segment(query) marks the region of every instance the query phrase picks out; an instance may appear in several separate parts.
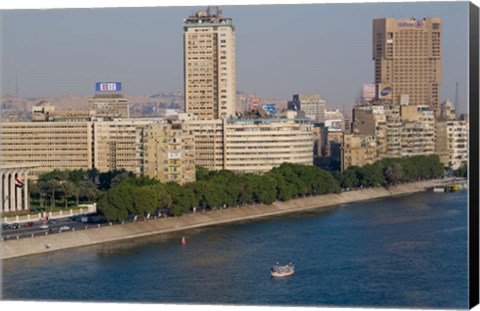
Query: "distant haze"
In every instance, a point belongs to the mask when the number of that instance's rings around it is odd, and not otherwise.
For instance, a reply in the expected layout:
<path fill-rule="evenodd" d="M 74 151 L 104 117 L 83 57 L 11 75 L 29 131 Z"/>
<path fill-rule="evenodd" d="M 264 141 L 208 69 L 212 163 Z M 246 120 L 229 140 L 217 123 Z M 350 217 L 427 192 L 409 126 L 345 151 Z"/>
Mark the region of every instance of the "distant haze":
<path fill-rule="evenodd" d="M 327 108 L 351 108 L 363 84 L 373 82 L 372 39 L 372 19 L 385 17 L 406 18 L 441 17 L 443 22 L 443 77 L 439 98 L 455 100 L 455 83 L 459 83 L 459 111 L 467 112 L 468 66 L 468 2 L 426 2 L 422 3 L 318 4 L 234 6 L 222 6 L 223 16 L 232 18 L 236 29 L 236 56 L 237 90 L 270 99 L 290 99 L 294 93 L 318 93 L 327 101 Z M 93 96 L 96 81 L 120 81 L 126 95 L 152 95 L 161 92 L 183 91 L 183 19 L 205 7 L 160 7 L 152 8 L 21 10 L 3 11 L 3 94 L 33 97 L 58 96 Z"/>

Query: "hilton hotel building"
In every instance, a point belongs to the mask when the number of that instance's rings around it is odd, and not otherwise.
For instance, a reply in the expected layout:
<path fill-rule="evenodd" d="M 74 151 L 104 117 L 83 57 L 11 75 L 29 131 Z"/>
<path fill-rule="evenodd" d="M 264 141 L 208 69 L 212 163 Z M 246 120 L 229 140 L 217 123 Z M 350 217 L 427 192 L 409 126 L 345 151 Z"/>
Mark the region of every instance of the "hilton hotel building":
<path fill-rule="evenodd" d="M 442 51 L 441 47 L 442 27 L 441 18 L 434 17 L 421 19 L 402 19 L 386 18 L 373 20 L 373 41 L 372 52 L 375 65 L 375 83 L 379 86 L 379 99 L 390 99 L 395 104 L 400 104 L 400 95 L 408 95 L 410 104 L 421 105 L 427 105 L 432 109 L 436 110 L 439 103 L 439 88 L 441 81 L 441 65 Z M 392 91 L 387 94 L 380 94 L 385 87 L 391 87 Z"/>

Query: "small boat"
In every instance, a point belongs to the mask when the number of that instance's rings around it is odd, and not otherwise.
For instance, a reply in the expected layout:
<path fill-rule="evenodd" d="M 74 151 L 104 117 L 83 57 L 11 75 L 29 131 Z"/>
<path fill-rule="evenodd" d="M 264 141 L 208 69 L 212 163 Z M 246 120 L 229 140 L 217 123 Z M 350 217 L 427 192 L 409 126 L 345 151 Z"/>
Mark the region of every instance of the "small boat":
<path fill-rule="evenodd" d="M 445 187 L 439 186 L 437 186 L 433 188 L 433 192 L 438 193 L 444 193 L 445 191 Z"/>
<path fill-rule="evenodd" d="M 283 266 L 279 265 L 279 263 L 276 263 L 271 269 L 271 276 L 274 277 L 284 277 L 289 276 L 294 274 L 294 265 L 291 263 L 288 264 Z"/>

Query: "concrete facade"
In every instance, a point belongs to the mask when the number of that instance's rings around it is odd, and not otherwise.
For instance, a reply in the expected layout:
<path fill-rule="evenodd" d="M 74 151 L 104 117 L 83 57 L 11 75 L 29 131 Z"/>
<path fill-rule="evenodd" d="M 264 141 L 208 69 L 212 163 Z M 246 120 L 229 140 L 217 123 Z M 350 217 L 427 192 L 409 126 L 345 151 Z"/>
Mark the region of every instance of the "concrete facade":
<path fill-rule="evenodd" d="M 84 169 L 92 168 L 93 164 L 93 129 L 92 122 L 9 122 L 1 124 L 0 129 L 1 146 L 0 153 L 0 157 L 3 165 L 20 165 L 34 163 L 40 165 L 31 169 L 30 172 L 33 178 L 43 173 L 49 172 L 55 169 L 63 170 Z"/>
<path fill-rule="evenodd" d="M 425 105 L 409 105 L 405 106 L 401 106 L 401 113 L 402 127 L 401 138 L 402 150 L 401 155 L 404 156 L 430 155 L 435 153 L 435 122 L 434 111 Z"/>
<path fill-rule="evenodd" d="M 73 170 L 78 169 L 87 170 L 95 168 L 102 173 L 112 170 L 125 170 L 140 175 L 146 172 L 145 136 L 147 126 L 159 122 L 168 122 L 163 119 L 119 119 L 109 121 L 97 120 L 89 122 L 82 121 L 74 122 L 17 122 L 3 123 L 0 128 L 0 137 L 2 142 L 0 152 L 3 165 L 20 165 L 32 163 L 39 164 L 29 171 L 31 179 L 36 179 L 41 174 L 49 172 L 55 169 L 64 170 Z M 178 140 L 165 142 L 165 148 L 177 148 L 172 145 L 178 145 Z M 190 141 L 191 133 L 184 132 L 185 142 Z M 176 182 L 183 183 L 184 179 L 180 178 Z M 153 159 L 148 164 L 154 166 Z M 188 161 L 194 162 L 191 156 Z M 150 177 L 158 177 L 152 173 Z M 187 181 L 193 181 L 189 176 Z"/>
<path fill-rule="evenodd" d="M 420 19 L 404 19 L 386 18 L 373 20 L 373 36 L 372 53 L 374 64 L 375 83 L 379 85 L 379 93 L 386 87 L 392 87 L 391 93 L 386 92 L 379 97 L 387 97 L 392 99 L 394 104 L 400 105 L 401 94 L 409 95 L 409 103 L 416 104 L 429 105 L 435 111 L 439 104 L 439 89 L 441 81 L 442 41 L 442 19 L 437 17 Z"/>
<path fill-rule="evenodd" d="M 447 135 L 447 148 L 449 156 L 448 165 L 453 169 L 458 169 L 459 167 L 468 163 L 468 122 L 463 120 L 454 120 L 452 121 L 448 121 L 446 125 Z"/>
<path fill-rule="evenodd" d="M 352 166 L 356 166 L 361 167 L 368 164 L 372 164 L 377 161 L 375 136 L 352 134 L 345 134 L 343 138 L 343 144 L 341 162 L 341 170 L 343 171 L 347 169 Z"/>
<path fill-rule="evenodd" d="M 231 19 L 221 17 L 221 11 L 217 8 L 215 12 L 210 7 L 205 11 L 199 11 L 194 15 L 184 20 L 184 76 L 185 112 L 190 113 L 195 113 L 199 119 L 215 119 L 230 118 L 235 115 L 236 107 L 235 36 L 235 30 Z"/>
<path fill-rule="evenodd" d="M 197 165 L 202 166 L 210 170 L 220 170 L 225 169 L 240 173 L 263 173 L 285 162 L 309 165 L 313 165 L 313 127 L 309 119 L 271 119 L 267 118 L 245 119 L 203 120 L 199 120 L 194 116 L 189 116 L 189 127 L 195 138 L 195 160 Z"/>
<path fill-rule="evenodd" d="M 147 125 L 145 132 L 145 175 L 160 180 L 163 184 L 172 181 L 181 184 L 195 181 L 195 146 L 194 137 L 188 127 L 188 123 L 177 120 L 164 120 Z"/>
<path fill-rule="evenodd" d="M 303 111 L 306 117 L 316 122 L 323 122 L 325 119 L 325 100 L 321 99 L 319 94 L 297 94 L 293 96 L 292 101 L 288 102 L 288 110 Z"/>
<path fill-rule="evenodd" d="M 107 94 L 97 93 L 94 97 L 89 100 L 89 110 L 91 115 L 95 117 L 121 118 L 129 118 L 129 106 L 128 101 L 122 94 L 118 93 Z"/>

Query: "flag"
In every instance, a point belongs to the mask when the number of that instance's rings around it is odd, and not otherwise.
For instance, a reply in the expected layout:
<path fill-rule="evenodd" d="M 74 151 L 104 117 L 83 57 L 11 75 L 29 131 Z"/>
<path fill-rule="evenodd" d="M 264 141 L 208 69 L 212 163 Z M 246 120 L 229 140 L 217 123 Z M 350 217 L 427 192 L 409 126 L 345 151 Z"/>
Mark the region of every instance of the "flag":
<path fill-rule="evenodd" d="M 15 183 L 16 187 L 22 188 L 24 185 L 24 183 L 17 178 L 15 178 Z"/>

